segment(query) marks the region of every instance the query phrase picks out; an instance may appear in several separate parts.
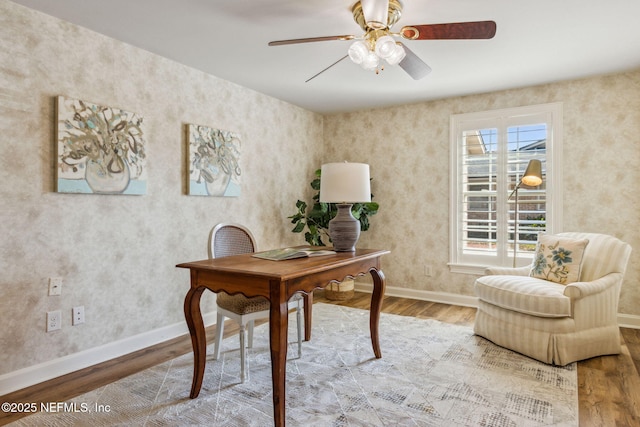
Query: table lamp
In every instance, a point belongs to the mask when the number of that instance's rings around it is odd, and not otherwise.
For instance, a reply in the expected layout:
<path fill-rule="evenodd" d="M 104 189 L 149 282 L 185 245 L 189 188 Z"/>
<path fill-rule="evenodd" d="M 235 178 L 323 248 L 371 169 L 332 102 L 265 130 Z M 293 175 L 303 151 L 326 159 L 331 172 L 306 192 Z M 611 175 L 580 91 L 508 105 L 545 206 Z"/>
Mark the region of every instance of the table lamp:
<path fill-rule="evenodd" d="M 335 203 L 338 210 L 336 215 L 329 223 L 329 234 L 335 251 L 342 252 L 355 251 L 355 246 L 360 234 L 360 222 L 350 213 L 353 203 L 363 203 L 371 201 L 369 165 L 360 163 L 345 163 L 329 163 L 321 166 L 320 203 Z"/>
<path fill-rule="evenodd" d="M 513 267 L 516 267 L 517 246 L 518 234 L 518 189 L 523 184 L 527 186 L 534 187 L 539 186 L 542 182 L 542 174 L 541 161 L 536 159 L 530 160 L 524 173 L 511 193 L 508 198 L 509 200 L 515 192 L 514 221 L 514 238 L 513 263 Z"/>

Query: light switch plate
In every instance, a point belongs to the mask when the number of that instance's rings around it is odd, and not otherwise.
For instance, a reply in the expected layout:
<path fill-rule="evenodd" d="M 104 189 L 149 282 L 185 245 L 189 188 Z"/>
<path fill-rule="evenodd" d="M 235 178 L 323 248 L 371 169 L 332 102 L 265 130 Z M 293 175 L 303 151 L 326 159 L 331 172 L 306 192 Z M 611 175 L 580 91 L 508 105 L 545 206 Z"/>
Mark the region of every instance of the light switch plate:
<path fill-rule="evenodd" d="M 53 277 L 49 278 L 49 286 L 48 295 L 51 296 L 57 296 L 61 295 L 61 292 L 63 280 L 62 277 Z"/>

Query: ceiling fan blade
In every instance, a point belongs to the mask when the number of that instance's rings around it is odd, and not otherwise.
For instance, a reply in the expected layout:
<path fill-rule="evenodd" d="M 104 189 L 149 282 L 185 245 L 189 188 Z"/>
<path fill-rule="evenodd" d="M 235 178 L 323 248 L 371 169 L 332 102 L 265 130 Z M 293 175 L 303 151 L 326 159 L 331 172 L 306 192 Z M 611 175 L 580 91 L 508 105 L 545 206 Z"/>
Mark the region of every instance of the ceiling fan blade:
<path fill-rule="evenodd" d="M 429 74 L 433 70 L 412 51 L 404 44 L 400 43 L 404 49 L 406 54 L 404 58 L 398 65 L 408 74 L 415 80 L 418 80 L 423 78 Z"/>
<path fill-rule="evenodd" d="M 286 40 L 272 41 L 267 44 L 270 46 L 276 46 L 294 44 L 325 41 L 341 40 L 342 41 L 355 39 L 355 35 L 340 35 L 338 36 L 334 36 L 316 37 L 308 38 L 292 39 Z"/>
<path fill-rule="evenodd" d="M 346 55 L 344 56 L 335 62 L 319 72 L 305 81 L 305 83 L 309 82 L 310 81 L 326 71 L 348 57 L 348 55 Z"/>
<path fill-rule="evenodd" d="M 454 39 L 489 39 L 493 38 L 496 32 L 496 23 L 493 21 L 477 21 L 473 22 L 468 22 L 441 24 L 432 24 L 405 26 L 401 29 L 400 33 L 405 39 L 414 40 L 431 40 Z"/>

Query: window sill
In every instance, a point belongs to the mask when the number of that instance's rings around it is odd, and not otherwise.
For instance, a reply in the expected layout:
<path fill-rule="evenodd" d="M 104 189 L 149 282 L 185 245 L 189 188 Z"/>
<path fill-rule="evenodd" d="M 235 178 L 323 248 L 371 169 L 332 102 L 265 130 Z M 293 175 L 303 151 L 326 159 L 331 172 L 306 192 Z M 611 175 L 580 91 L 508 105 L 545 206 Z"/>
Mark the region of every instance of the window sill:
<path fill-rule="evenodd" d="M 455 264 L 448 264 L 451 273 L 456 273 L 474 275 L 486 275 L 485 271 L 488 266 L 484 265 L 477 265 Z"/>

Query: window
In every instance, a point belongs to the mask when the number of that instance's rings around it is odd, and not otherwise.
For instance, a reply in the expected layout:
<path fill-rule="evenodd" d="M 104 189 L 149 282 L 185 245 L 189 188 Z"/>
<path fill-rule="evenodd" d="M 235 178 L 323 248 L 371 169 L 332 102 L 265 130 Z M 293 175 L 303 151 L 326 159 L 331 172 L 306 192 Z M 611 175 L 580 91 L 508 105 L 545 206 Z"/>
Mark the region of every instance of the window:
<path fill-rule="evenodd" d="M 561 222 L 561 204 L 562 104 L 555 103 L 541 105 L 451 116 L 451 196 L 450 263 L 451 271 L 478 274 L 483 274 L 485 266 L 512 266 L 515 254 L 517 265 L 523 265 L 531 261 L 535 248 L 538 232 L 558 233 Z M 537 187 L 520 186 L 515 195 L 514 190 L 531 159 L 538 159 L 542 162 L 543 183 Z"/>

